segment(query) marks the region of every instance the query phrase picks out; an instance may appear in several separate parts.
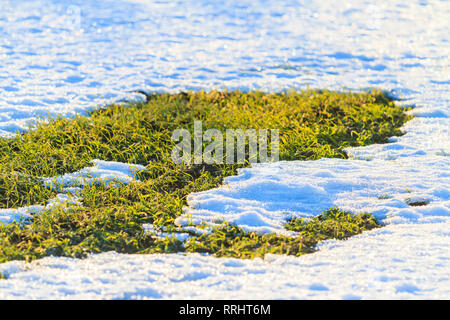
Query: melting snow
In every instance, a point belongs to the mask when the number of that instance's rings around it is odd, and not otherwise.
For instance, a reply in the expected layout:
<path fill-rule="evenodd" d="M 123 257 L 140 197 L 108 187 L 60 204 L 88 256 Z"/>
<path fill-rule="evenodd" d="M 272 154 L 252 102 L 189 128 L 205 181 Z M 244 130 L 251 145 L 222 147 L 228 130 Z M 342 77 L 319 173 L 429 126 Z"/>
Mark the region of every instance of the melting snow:
<path fill-rule="evenodd" d="M 117 183 L 127 184 L 135 180 L 135 173 L 146 168 L 142 165 L 128 164 L 117 162 L 94 159 L 92 162 L 95 166 L 84 168 L 79 171 L 49 178 L 42 178 L 47 186 L 59 192 L 55 199 L 50 199 L 45 206 L 41 205 L 35 205 L 17 208 L 5 209 L 0 209 L 0 222 L 5 223 L 11 223 L 15 221 L 22 221 L 29 218 L 33 215 L 57 205 L 62 205 L 66 206 L 72 204 L 80 204 L 79 194 L 83 186 L 94 183 L 112 184 Z"/>

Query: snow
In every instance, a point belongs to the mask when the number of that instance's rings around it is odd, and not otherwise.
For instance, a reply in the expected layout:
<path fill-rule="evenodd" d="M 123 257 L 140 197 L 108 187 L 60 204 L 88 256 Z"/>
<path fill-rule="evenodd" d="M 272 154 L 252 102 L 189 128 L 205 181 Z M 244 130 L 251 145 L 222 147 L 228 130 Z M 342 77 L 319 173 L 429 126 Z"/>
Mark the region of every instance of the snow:
<path fill-rule="evenodd" d="M 394 161 L 379 160 L 365 161 L 358 160 L 352 161 L 341 159 L 323 159 L 315 161 L 298 161 L 257 164 L 248 169 L 240 169 L 239 175 L 226 178 L 224 185 L 218 188 L 190 195 L 187 200 L 191 207 L 176 222 L 182 225 L 187 224 L 192 220 L 194 224 L 225 220 L 233 224 L 237 224 L 247 231 L 285 233 L 284 224 L 290 217 L 309 217 L 335 206 L 355 213 L 370 212 L 382 222 L 388 224 L 419 223 L 431 221 L 441 221 L 450 216 L 450 158 L 439 156 L 421 157 L 419 166 L 415 157 L 401 157 Z M 427 206 L 409 206 L 408 202 L 429 201 Z M 389 199 L 379 199 L 386 195 Z"/>
<path fill-rule="evenodd" d="M 149 234 L 157 238 L 175 238 L 181 241 L 182 242 L 186 241 L 190 236 L 190 234 L 189 233 L 181 232 L 167 232 L 159 230 L 158 231 L 156 227 L 151 224 L 143 224 L 142 226 L 147 234 Z"/>
<path fill-rule="evenodd" d="M 50 199 L 46 205 L 34 205 L 18 208 L 0 209 L 0 222 L 7 224 L 28 219 L 42 211 L 58 205 L 66 206 L 72 204 L 81 204 L 79 195 L 82 189 L 82 187 L 93 183 L 112 184 L 127 184 L 133 181 L 136 181 L 135 176 L 138 171 L 145 169 L 143 165 L 129 164 L 111 161 L 106 161 L 95 159 L 92 160 L 93 166 L 85 168 L 73 173 L 64 174 L 63 176 L 49 177 L 45 177 L 41 178 L 48 187 L 58 192 L 55 199 Z"/>
<path fill-rule="evenodd" d="M 417 117 L 404 126 L 405 135 L 391 138 L 389 144 L 349 149 L 352 160 L 323 159 L 316 161 L 261 164 L 240 171 L 238 176 L 227 178 L 225 186 L 190 196 L 186 216 L 177 220 L 181 225 L 189 214 L 197 222 L 224 219 L 256 232 L 285 232 L 282 221 L 290 216 L 311 216 L 333 205 L 356 212 L 362 210 L 375 214 L 386 226 L 343 241 L 325 241 L 316 253 L 300 257 L 270 256 L 263 260 L 222 259 L 194 254 L 128 255 L 109 253 L 90 255 L 86 260 L 50 257 L 31 263 L 11 262 L 0 265 L 0 271 L 10 279 L 0 281 L 0 298 L 222 298 L 257 298 L 416 299 L 421 298 L 448 299 L 450 295 L 450 198 L 449 160 L 450 150 L 449 65 L 450 47 L 448 42 L 450 5 L 447 1 L 392 1 L 388 3 L 363 0 L 348 1 L 228 1 L 224 3 L 203 0 L 176 2 L 119 1 L 5 0 L 0 5 L 0 133 L 5 136 L 26 128 L 27 122 L 41 116 L 82 114 L 96 106 L 125 98 L 143 99 L 127 91 L 139 89 L 168 92 L 192 89 L 230 88 L 272 90 L 311 87 L 358 90 L 369 87 L 379 87 L 402 99 L 399 103 L 416 106 L 411 112 Z M 425 200 L 426 206 L 409 206 L 411 202 Z"/>
<path fill-rule="evenodd" d="M 63 188 L 69 188 L 75 186 L 79 186 L 88 185 L 96 182 L 100 182 L 107 185 L 114 183 L 118 183 L 127 184 L 135 180 L 135 176 L 137 172 L 145 169 L 145 166 L 134 164 L 130 164 L 112 161 L 107 161 L 96 159 L 91 161 L 94 165 L 91 167 L 87 167 L 73 173 L 69 173 L 62 176 L 53 177 L 49 178 L 45 178 L 45 184 L 50 187 Z"/>

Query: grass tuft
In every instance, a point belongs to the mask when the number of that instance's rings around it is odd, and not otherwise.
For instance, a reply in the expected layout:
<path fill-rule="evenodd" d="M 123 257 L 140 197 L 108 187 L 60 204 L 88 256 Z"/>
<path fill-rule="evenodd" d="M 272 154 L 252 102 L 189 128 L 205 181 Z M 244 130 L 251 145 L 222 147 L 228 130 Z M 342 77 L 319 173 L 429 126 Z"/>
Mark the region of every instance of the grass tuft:
<path fill-rule="evenodd" d="M 287 223 L 286 228 L 289 230 L 298 232 L 302 234 L 302 236 L 311 238 L 317 241 L 332 239 L 344 240 L 352 236 L 381 226 L 376 220 L 373 215 L 365 213 L 358 214 L 354 214 L 340 210 L 341 209 L 335 207 L 327 210 L 319 215 L 312 218 L 300 218 L 292 219 Z"/>

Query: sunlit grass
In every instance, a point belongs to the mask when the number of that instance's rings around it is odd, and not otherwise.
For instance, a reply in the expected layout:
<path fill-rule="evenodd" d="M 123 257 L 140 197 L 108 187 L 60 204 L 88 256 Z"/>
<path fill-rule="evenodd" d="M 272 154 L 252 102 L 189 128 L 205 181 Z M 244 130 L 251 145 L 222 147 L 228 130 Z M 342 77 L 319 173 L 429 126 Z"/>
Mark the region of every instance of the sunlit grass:
<path fill-rule="evenodd" d="M 308 90 L 281 94 L 256 92 L 206 92 L 171 94 L 156 94 L 146 103 L 137 103 L 126 105 L 112 105 L 94 112 L 87 117 L 79 116 L 72 119 L 58 118 L 39 124 L 12 139 L 0 139 L 0 208 L 9 208 L 45 202 L 55 194 L 42 184 L 40 177 L 50 177 L 76 171 L 87 166 L 94 159 L 117 161 L 143 165 L 147 168 L 137 174 L 140 182 L 105 186 L 101 184 L 86 186 L 82 191 L 82 205 L 74 205 L 69 208 L 54 208 L 43 212 L 29 221 L 0 226 L 0 262 L 16 259 L 33 259 L 49 255 L 82 257 L 88 253 L 113 250 L 128 253 L 179 252 L 208 252 L 219 256 L 254 257 L 269 253 L 301 254 L 311 252 L 317 241 L 322 240 L 321 232 L 292 239 L 271 234 L 262 236 L 245 232 L 235 226 L 221 226 L 210 235 L 194 236 L 184 245 L 176 239 L 157 239 L 144 232 L 142 223 L 152 223 L 171 231 L 177 231 L 174 221 L 182 212 L 188 194 L 213 188 L 220 185 L 224 177 L 236 174 L 236 168 L 249 165 L 174 165 L 170 156 L 175 142 L 171 140 L 171 133 L 178 128 L 188 128 L 192 133 L 194 120 L 202 120 L 204 129 L 215 128 L 222 130 L 229 128 L 280 129 L 280 160 L 312 160 L 324 157 L 346 158 L 344 147 L 387 142 L 388 137 L 401 134 L 399 127 L 410 118 L 379 90 L 362 93 L 343 93 L 327 91 Z M 289 228 L 300 227 L 289 222 Z"/>

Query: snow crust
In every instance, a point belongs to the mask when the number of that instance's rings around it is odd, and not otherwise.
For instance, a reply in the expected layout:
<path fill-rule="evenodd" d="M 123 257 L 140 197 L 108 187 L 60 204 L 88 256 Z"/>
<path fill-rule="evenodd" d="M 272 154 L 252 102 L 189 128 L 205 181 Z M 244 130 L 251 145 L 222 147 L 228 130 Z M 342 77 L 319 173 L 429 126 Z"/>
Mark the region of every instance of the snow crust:
<path fill-rule="evenodd" d="M 447 1 L 403 1 L 379 2 L 362 0 L 348 1 L 228 1 L 224 3 L 203 0 L 176 2 L 119 1 L 5 0 L 0 5 L 0 133 L 6 137 L 16 130 L 24 130 L 28 121 L 47 114 L 69 116 L 87 111 L 98 105 L 126 98 L 140 98 L 128 91 L 139 89 L 168 92 L 192 89 L 230 88 L 272 90 L 311 87 L 358 90 L 369 87 L 379 87 L 402 99 L 399 103 L 416 106 L 411 112 L 418 117 L 404 125 L 405 136 L 391 138 L 391 143 L 350 149 L 351 160 L 322 159 L 317 161 L 263 164 L 242 170 L 238 176 L 228 178 L 223 187 L 190 196 L 186 216 L 177 220 L 181 225 L 189 214 L 196 221 L 223 219 L 258 232 L 282 232 L 285 217 L 314 215 L 333 205 L 356 212 L 362 210 L 373 213 L 388 225 L 344 241 L 328 241 L 321 244 L 319 252 L 301 257 L 271 256 L 264 260 L 219 259 L 195 254 L 129 255 L 110 253 L 91 255 L 87 259 L 47 258 L 31 263 L 13 262 L 0 265 L 0 271 L 10 279 L 0 281 L 0 298 L 137 298 L 261 298 L 414 299 L 421 298 L 448 299 L 450 295 L 450 229 L 449 158 L 450 150 L 449 65 L 450 47 L 448 42 L 450 5 Z M 426 206 L 410 206 L 417 201 L 426 201 Z"/>

